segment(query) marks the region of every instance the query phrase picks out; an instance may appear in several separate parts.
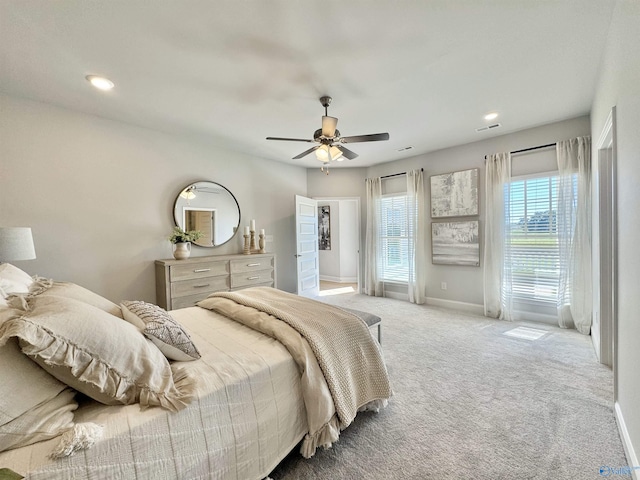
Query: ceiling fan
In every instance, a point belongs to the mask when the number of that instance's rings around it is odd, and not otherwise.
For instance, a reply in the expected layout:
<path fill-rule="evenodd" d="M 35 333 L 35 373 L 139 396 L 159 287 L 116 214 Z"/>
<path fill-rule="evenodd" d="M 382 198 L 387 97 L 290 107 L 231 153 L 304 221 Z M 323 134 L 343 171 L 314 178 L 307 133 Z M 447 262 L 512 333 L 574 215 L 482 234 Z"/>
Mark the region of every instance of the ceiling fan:
<path fill-rule="evenodd" d="M 325 109 L 325 114 L 322 118 L 322 128 L 315 131 L 312 139 L 283 138 L 279 137 L 267 137 L 266 140 L 292 141 L 316 143 L 319 144 L 293 157 L 293 159 L 299 159 L 315 151 L 318 160 L 322 161 L 325 165 L 333 161 L 340 161 L 346 158 L 350 160 L 359 157 L 356 153 L 343 146 L 343 144 L 352 143 L 389 140 L 389 133 L 383 133 L 353 136 L 345 137 L 341 137 L 340 132 L 336 127 L 338 119 L 334 117 L 328 116 L 327 109 L 333 99 L 328 96 L 322 96 L 319 100 L 322 105 Z"/>

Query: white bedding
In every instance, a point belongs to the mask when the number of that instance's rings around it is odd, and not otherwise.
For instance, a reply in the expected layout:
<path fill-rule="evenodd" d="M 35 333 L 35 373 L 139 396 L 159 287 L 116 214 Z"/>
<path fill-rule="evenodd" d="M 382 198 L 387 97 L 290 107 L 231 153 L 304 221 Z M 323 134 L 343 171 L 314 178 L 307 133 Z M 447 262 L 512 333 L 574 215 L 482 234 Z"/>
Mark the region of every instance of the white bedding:
<path fill-rule="evenodd" d="M 139 405 L 121 406 L 104 406 L 90 400 L 76 411 L 75 422 L 94 422 L 105 426 L 105 436 L 90 449 L 60 460 L 52 460 L 47 457 L 58 443 L 56 439 L 0 453 L 0 467 L 10 468 L 31 480 L 72 479 L 150 479 L 221 479 L 248 480 L 264 478 L 303 437 L 308 430 L 301 392 L 298 368 L 285 348 L 276 340 L 198 306 L 170 312 L 190 333 L 202 356 L 200 360 L 180 363 L 198 378 L 197 397 L 187 408 L 175 414 L 155 407 L 141 412 Z"/>

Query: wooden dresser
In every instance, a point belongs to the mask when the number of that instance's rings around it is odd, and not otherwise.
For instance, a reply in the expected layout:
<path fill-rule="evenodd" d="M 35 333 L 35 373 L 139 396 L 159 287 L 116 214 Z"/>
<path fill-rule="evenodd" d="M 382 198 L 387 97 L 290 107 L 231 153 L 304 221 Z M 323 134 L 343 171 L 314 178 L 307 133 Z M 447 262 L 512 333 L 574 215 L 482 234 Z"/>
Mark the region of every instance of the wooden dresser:
<path fill-rule="evenodd" d="M 254 286 L 276 286 L 275 275 L 275 255 L 267 253 L 247 255 L 240 254 L 197 257 L 184 260 L 159 260 L 155 261 L 157 304 L 167 310 L 173 310 L 193 306 L 199 301 L 205 298 L 211 293 L 217 291 L 232 291 Z"/>

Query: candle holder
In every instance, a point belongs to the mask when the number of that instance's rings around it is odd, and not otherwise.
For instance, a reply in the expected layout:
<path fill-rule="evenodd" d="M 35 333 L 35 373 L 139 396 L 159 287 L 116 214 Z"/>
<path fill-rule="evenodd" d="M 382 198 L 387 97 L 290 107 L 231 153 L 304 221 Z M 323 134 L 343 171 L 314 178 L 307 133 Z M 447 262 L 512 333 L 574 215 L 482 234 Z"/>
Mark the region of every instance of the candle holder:
<path fill-rule="evenodd" d="M 244 239 L 244 243 L 243 254 L 247 255 L 251 253 L 250 248 L 250 235 L 245 234 L 243 235 Z"/>
<path fill-rule="evenodd" d="M 253 253 L 258 253 L 256 252 L 257 250 L 256 241 L 255 230 L 250 230 L 250 252 Z"/>
<path fill-rule="evenodd" d="M 266 253 L 265 246 L 265 234 L 261 234 L 263 233 L 259 234 L 259 253 Z"/>

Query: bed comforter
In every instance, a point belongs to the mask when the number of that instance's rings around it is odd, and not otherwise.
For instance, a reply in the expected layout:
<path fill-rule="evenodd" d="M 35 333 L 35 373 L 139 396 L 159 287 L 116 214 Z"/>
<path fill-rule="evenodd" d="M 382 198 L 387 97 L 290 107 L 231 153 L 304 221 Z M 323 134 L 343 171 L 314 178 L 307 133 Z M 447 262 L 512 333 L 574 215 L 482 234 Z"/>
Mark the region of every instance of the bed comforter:
<path fill-rule="evenodd" d="M 279 340 L 287 348 L 297 364 L 301 374 L 302 393 L 306 406 L 309 429 L 301 448 L 301 453 L 307 458 L 313 455 L 318 446 L 328 447 L 338 439 L 339 432 L 352 422 L 358 410 L 372 408 L 378 410 L 392 394 L 387 372 L 379 345 L 372 337 L 365 322 L 354 314 L 333 306 L 268 287 L 256 287 L 234 292 L 218 292 L 199 302 L 199 306 L 213 310 Z"/>

